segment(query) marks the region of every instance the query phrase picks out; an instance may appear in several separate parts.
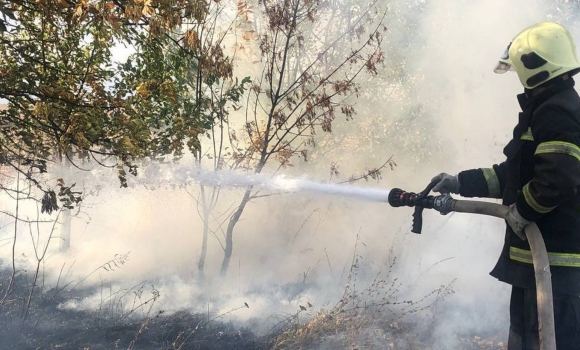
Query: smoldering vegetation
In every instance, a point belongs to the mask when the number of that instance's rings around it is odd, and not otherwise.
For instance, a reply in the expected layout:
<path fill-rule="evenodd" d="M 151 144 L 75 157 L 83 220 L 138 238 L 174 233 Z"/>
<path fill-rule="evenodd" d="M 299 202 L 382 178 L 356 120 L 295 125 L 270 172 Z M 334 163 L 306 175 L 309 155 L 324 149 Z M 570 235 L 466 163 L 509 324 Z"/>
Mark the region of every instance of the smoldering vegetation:
<path fill-rule="evenodd" d="M 79 308 L 72 306 L 80 301 L 93 298 L 97 287 L 81 288 L 67 284 L 44 290 L 30 303 L 15 299 L 3 300 L 2 327 L 1 334 L 4 348 L 31 349 L 223 349 L 334 349 L 338 348 L 399 349 L 431 349 L 432 334 L 421 326 L 416 318 L 453 293 L 452 285 L 442 286 L 417 301 L 398 299 L 402 283 L 387 272 L 384 279 L 378 276 L 366 288 L 357 287 L 359 257 L 354 260 L 341 297 L 336 304 L 317 308 L 309 302 L 298 302 L 296 312 L 270 314 L 266 323 L 263 317 L 254 317 L 244 322 L 227 321 L 227 316 L 250 309 L 248 302 L 217 315 L 211 311 L 194 313 L 191 308 L 168 312 L 155 306 L 162 296 L 155 287 L 145 283 L 126 289 L 115 289 L 110 284 L 99 287 L 100 302 L 92 301 L 93 308 Z M 455 339 L 465 349 L 502 349 L 504 344 L 486 333 L 489 338 L 467 334 Z M 22 271 L 13 282 L 13 295 L 29 295 L 30 282 L 25 280 L 26 271 Z M 10 272 L 3 269 L 3 279 L 10 279 Z M 286 284 L 282 289 L 290 289 Z"/>
<path fill-rule="evenodd" d="M 0 348 L 5 349 L 488 349 L 506 349 L 509 289 L 487 275 L 499 254 L 503 239 L 503 223 L 491 218 L 425 213 L 423 234 L 410 234 L 412 210 L 389 208 L 386 203 L 372 203 L 309 193 L 280 193 L 253 188 L 250 199 L 244 201 L 245 188 L 200 185 L 194 181 L 165 181 L 143 163 L 138 177 L 127 176 L 128 188 L 117 188 L 117 171 L 82 163 L 84 171 L 69 165 L 54 168 L 45 181 L 63 178 L 63 186 L 83 193 L 82 203 L 69 211 L 42 215 L 36 202 L 12 195 L 14 189 L 33 194 L 34 186 L 20 183 L 16 174 L 3 171 L 0 224 Z M 434 174 L 490 165 L 503 160 L 502 150 L 517 119 L 518 107 L 514 96 L 522 90 L 515 75 L 495 76 L 491 70 L 512 36 L 531 23 L 549 19 L 568 25 L 574 36 L 580 39 L 580 27 L 576 22 L 577 6 L 574 2 L 546 0 L 477 2 L 437 0 L 429 1 L 381 1 L 376 9 L 385 10 L 380 45 L 384 55 L 376 74 L 360 75 L 359 86 L 343 100 L 347 116 L 336 116 L 330 132 L 317 131 L 302 148 L 276 154 L 260 171 L 321 182 L 387 189 L 397 187 L 420 192 Z M 246 107 L 252 103 L 249 97 L 229 116 L 228 125 L 218 125 L 201 139 L 205 152 L 185 155 L 179 164 L 245 174 L 257 170 L 256 153 L 241 162 L 223 163 L 214 154 L 215 140 L 229 140 L 231 148 L 251 149 L 261 144 L 262 123 L 252 124 L 254 138 L 241 139 L 248 128 Z M 224 41 L 224 50 L 237 48 L 234 72 L 240 80 L 249 75 L 256 82 L 262 72 L 259 44 L 252 46 L 252 26 L 267 26 L 249 7 L 241 41 Z M 335 1 L 314 31 L 323 36 L 354 19 L 361 9 L 350 2 Z M 232 237 L 233 245 L 224 270 L 229 222 L 242 202 L 244 207 Z M 309 56 L 331 39 L 312 40 L 299 55 Z M 267 99 L 253 86 L 255 109 Z M 340 42 L 343 48 L 355 41 L 355 35 Z M 361 31 L 365 33 L 375 22 L 369 21 Z"/>

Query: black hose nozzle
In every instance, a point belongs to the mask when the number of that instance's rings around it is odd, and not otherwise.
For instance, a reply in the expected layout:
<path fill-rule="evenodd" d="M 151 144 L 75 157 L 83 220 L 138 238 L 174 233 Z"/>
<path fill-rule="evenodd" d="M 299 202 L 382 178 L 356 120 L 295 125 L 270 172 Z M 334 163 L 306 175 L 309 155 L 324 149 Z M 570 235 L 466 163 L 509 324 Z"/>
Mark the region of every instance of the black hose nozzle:
<path fill-rule="evenodd" d="M 412 232 L 415 233 L 420 234 L 422 229 L 422 212 L 426 204 L 428 207 L 430 200 L 428 200 L 433 196 L 426 196 L 422 193 L 418 194 L 411 192 L 407 192 L 401 189 L 396 188 L 392 190 L 389 194 L 388 201 L 391 206 L 396 207 L 406 206 L 415 208 L 413 216 L 413 221 Z"/>
<path fill-rule="evenodd" d="M 428 195 L 431 190 L 437 182 L 432 182 L 425 190 L 420 193 L 407 192 L 401 189 L 395 188 L 389 194 L 388 201 L 391 206 L 396 207 L 406 206 L 415 208 L 413 216 L 413 226 L 411 231 L 414 233 L 421 233 L 422 225 L 422 215 L 423 209 L 435 209 L 444 215 L 452 211 L 453 211 L 455 201 L 449 194 L 445 194 L 438 196 L 434 196 Z"/>
<path fill-rule="evenodd" d="M 388 199 L 389 204 L 393 207 L 399 207 L 404 206 L 415 207 L 415 200 L 418 194 L 411 192 L 407 192 L 398 188 L 396 188 L 391 190 L 389 194 Z"/>

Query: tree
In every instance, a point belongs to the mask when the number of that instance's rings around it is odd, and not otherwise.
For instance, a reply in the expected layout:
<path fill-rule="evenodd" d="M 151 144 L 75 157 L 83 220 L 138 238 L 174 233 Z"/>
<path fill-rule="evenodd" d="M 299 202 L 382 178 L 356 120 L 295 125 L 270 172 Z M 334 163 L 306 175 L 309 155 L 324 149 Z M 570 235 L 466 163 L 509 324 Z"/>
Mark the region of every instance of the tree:
<path fill-rule="evenodd" d="M 211 169 L 216 172 L 226 169 L 232 170 L 231 151 L 229 151 L 231 145 L 226 137 L 228 135 L 229 127 L 228 116 L 231 108 L 242 108 L 236 104 L 240 101 L 249 79 L 245 77 L 239 85 L 236 81 L 233 85 L 217 84 L 210 86 L 208 102 L 211 110 L 215 116 L 207 135 L 210 140 L 208 148 L 200 147 L 194 152 L 194 155 L 198 166 L 202 167 L 202 161 L 206 158 L 209 160 Z M 199 215 L 203 223 L 201 249 L 197 267 L 199 277 L 203 280 L 205 275 L 205 262 L 207 255 L 209 233 L 211 232 L 221 245 L 221 242 L 215 232 L 210 226 L 210 222 L 216 220 L 213 213 L 219 201 L 221 189 L 219 185 L 209 186 L 202 183 L 199 186 L 200 191 L 197 198 L 190 192 L 191 197 L 196 199 Z M 197 74 L 200 78 L 196 80 L 196 85 L 199 85 L 205 72 L 200 69 Z M 200 97 L 199 101 L 203 101 Z"/>
<path fill-rule="evenodd" d="M 441 147 L 441 140 L 430 137 L 436 124 L 435 116 L 429 113 L 429 108 L 425 108 L 429 101 L 419 97 L 421 85 L 425 83 L 425 74 L 414 66 L 418 51 L 423 47 L 425 39 L 421 29 L 424 13 L 432 4 L 420 1 L 390 3 L 384 21 L 389 24 L 388 38 L 383 44 L 386 64 L 375 78 L 365 82 L 365 87 L 357 97 L 357 117 L 348 123 L 336 124 L 334 133 L 325 135 L 317 141 L 317 148 L 312 150 L 310 159 L 330 158 L 340 163 L 347 150 L 355 148 L 366 155 L 366 158 L 376 162 L 384 162 L 385 153 L 396 154 L 399 159 L 404 158 L 415 161 L 416 166 L 421 167 L 423 162 L 431 158 L 433 153 Z M 348 18 L 347 14 L 338 13 L 337 18 Z M 335 3 L 334 9 L 349 8 Z"/>
<path fill-rule="evenodd" d="M 65 228 L 70 225 L 68 212 L 82 199 L 81 193 L 60 177 L 55 185 L 46 175 L 52 164 L 66 163 L 82 169 L 87 161 L 116 169 L 122 186 L 127 186 L 126 171 L 137 174 L 136 161 L 145 158 L 154 159 L 166 156 L 179 158 L 186 152 L 199 151 L 199 137 L 214 124 L 214 106 L 208 100 L 206 89 L 232 77 L 232 65 L 222 50 L 219 41 L 201 42 L 196 30 L 210 19 L 214 2 L 177 0 L 141 1 L 122 0 L 108 1 L 14 1 L 0 2 L 0 99 L 7 102 L 7 109 L 0 111 L 0 168 L 16 174 L 14 183 L 0 187 L 16 201 L 16 214 L 3 213 L 14 218 L 14 241 L 18 232 L 18 203 L 25 199 L 38 201 L 43 213 L 64 212 Z M 134 52 L 126 61 L 118 61 L 115 56 L 116 49 L 123 46 Z M 224 98 L 238 99 L 242 90 L 234 83 Z M 204 70 L 203 80 L 191 85 L 192 78 Z M 35 189 L 41 193 L 42 199 L 37 198 Z M 21 181 L 28 182 L 26 186 L 20 186 Z"/>
<path fill-rule="evenodd" d="M 181 157 L 185 151 L 196 152 L 200 149 L 199 137 L 214 124 L 213 119 L 217 116 L 205 95 L 208 87 L 232 77 L 232 64 L 222 50 L 219 41 L 204 41 L 197 32 L 207 23 L 215 20 L 219 7 L 218 3 L 201 1 L 111 1 L 97 2 L 84 0 L 55 2 L 11 1 L 0 4 L 0 10 L 3 19 L 0 26 L 0 98 L 8 102 L 8 109 L 0 111 L 0 166 L 20 173 L 23 179 L 32 182 L 42 195 L 42 211 L 50 213 L 62 206 L 71 210 L 83 197 L 76 192 L 72 198 L 65 193 L 56 193 L 54 183 L 45 181 L 43 175 L 52 163 L 83 168 L 88 161 L 116 169 L 121 185 L 127 186 L 127 171 L 137 174 L 136 160 L 147 158 L 153 159 L 165 156 Z M 62 216 L 64 236 L 69 236 L 71 215 L 66 209 Z M 119 61 L 114 54 L 124 45 L 132 53 L 125 62 Z M 196 80 L 203 69 L 203 80 Z M 63 186 L 69 191 L 75 185 Z M 228 93 L 224 98 L 236 96 Z M 232 84 L 234 92 L 238 85 Z"/>
<path fill-rule="evenodd" d="M 276 164 L 273 172 L 290 165 L 293 156 L 308 160 L 308 147 L 313 146 L 317 130 L 330 133 L 337 116 L 342 115 L 347 121 L 354 117 L 355 111 L 352 99 L 359 93 L 359 82 L 361 78 L 376 75 L 383 60 L 383 53 L 381 49 L 384 12 L 380 12 L 374 2 L 365 7 L 358 5 L 350 9 L 352 14 L 346 28 L 333 21 L 334 11 L 329 2 L 321 0 L 294 0 L 274 1 L 264 0 L 259 2 L 258 19 L 264 23 L 256 27 L 263 68 L 260 75 L 253 82 L 246 105 L 244 132 L 240 135 L 234 132 L 229 135 L 234 145 L 232 156 L 235 168 L 242 168 L 253 173 L 260 173 L 274 160 Z M 246 188 L 242 198 L 230 217 L 225 234 L 224 255 L 220 275 L 226 276 L 232 254 L 234 230 L 248 202 L 257 196 L 252 186 Z M 373 26 L 371 30 L 364 29 L 370 22 Z"/>
<path fill-rule="evenodd" d="M 46 192 L 47 199 L 54 198 L 35 176 L 47 171 L 47 162 L 68 160 L 75 164 L 80 160 L 97 162 L 118 168 L 120 183 L 126 185 L 126 168 L 132 173 L 136 172 L 135 160 L 147 157 L 153 158 L 165 155 L 181 156 L 185 146 L 194 151 L 199 147 L 198 136 L 211 125 L 211 114 L 204 114 L 192 100 L 195 92 L 187 89 L 191 72 L 203 65 L 212 67 L 211 76 L 214 80 L 232 76 L 232 68 L 218 46 L 211 48 L 211 57 L 203 57 L 208 52 L 200 52 L 195 31 L 180 28 L 205 21 L 210 7 L 205 1 L 132 1 L 96 2 L 84 0 L 78 2 L 26 1 L 10 1 L 1 10 L 9 16 L 2 22 L 5 29 L 0 36 L 0 97 L 8 102 L 8 109 L 0 112 L 0 165 L 13 168 Z M 115 62 L 114 50 L 122 44 L 138 52 L 125 62 Z M 48 201 L 53 207 L 58 204 Z"/>

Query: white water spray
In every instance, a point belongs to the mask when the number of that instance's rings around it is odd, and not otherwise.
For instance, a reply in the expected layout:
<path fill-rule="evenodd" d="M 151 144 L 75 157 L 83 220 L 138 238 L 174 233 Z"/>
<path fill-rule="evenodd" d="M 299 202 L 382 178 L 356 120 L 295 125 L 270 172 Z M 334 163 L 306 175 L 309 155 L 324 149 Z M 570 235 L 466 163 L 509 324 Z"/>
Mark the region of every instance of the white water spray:
<path fill-rule="evenodd" d="M 365 188 L 341 184 L 329 184 L 319 183 L 303 179 L 293 179 L 282 176 L 278 176 L 271 179 L 267 184 L 270 188 L 282 191 L 301 192 L 308 192 L 320 194 L 335 195 L 343 196 L 366 201 L 381 202 L 387 202 L 389 193 L 390 191 L 386 189 L 370 188 Z"/>
<path fill-rule="evenodd" d="M 143 167 L 142 176 L 139 176 L 136 183 L 147 186 L 177 185 L 181 186 L 193 183 L 209 186 L 220 186 L 238 188 L 245 188 L 249 186 L 259 187 L 276 192 L 290 193 L 295 192 L 304 192 L 317 194 L 342 196 L 365 201 L 380 202 L 387 202 L 390 189 L 366 188 L 343 184 L 335 184 L 319 183 L 303 178 L 290 178 L 284 175 L 270 177 L 263 174 L 246 174 L 227 171 L 208 171 L 196 167 L 173 164 L 166 164 L 162 167 L 154 164 L 150 165 Z"/>

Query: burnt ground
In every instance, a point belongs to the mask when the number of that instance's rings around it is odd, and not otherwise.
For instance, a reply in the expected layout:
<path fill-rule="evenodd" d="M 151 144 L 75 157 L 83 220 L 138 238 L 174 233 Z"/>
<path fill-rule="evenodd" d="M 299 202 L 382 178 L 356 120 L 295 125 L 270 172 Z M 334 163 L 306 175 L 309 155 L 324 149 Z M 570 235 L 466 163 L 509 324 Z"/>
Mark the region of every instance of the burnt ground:
<path fill-rule="evenodd" d="M 96 321 L 88 312 L 58 312 L 50 315 L 51 320 L 44 322 L 37 326 L 18 322 L 7 323 L 3 318 L 0 334 L 0 348 L 5 349 L 89 349 L 93 350 L 112 349 L 204 349 L 212 350 L 231 349 L 249 350 L 254 349 L 266 349 L 268 346 L 250 332 L 242 329 L 235 329 L 230 325 L 222 323 L 212 324 L 194 331 L 195 325 L 202 321 L 203 316 L 184 313 L 155 317 L 143 323 L 139 322 L 128 322 L 124 324 L 103 325 Z"/>
<path fill-rule="evenodd" d="M 5 270 L 0 272 L 0 349 L 35 350 L 49 349 L 74 350 L 134 349 L 185 350 L 193 349 L 214 350 L 267 350 L 313 349 L 317 350 L 344 349 L 398 349 L 433 350 L 428 334 L 416 334 L 412 322 L 396 320 L 391 316 L 360 309 L 353 309 L 350 302 L 334 309 L 316 311 L 310 321 L 297 323 L 291 315 L 273 331 L 265 335 L 257 335 L 248 329 L 237 327 L 231 323 L 209 318 L 206 314 L 195 314 L 185 311 L 168 314 L 146 307 L 154 302 L 155 292 L 152 297 L 139 296 L 139 312 L 115 310 L 108 305 L 93 311 L 78 309 L 62 308 L 63 305 L 93 294 L 94 290 L 77 290 L 68 293 L 57 289 L 42 291 L 37 287 L 28 306 L 31 282 L 25 273 L 17 274 L 10 293 L 6 295 L 11 273 Z M 467 334 L 458 340 L 463 350 L 505 350 L 505 345 L 496 339 Z"/>
<path fill-rule="evenodd" d="M 10 293 L 6 295 L 6 290 L 10 283 L 11 271 L 2 270 L 0 276 L 0 349 L 37 350 L 44 349 L 81 350 L 122 349 L 201 349 L 214 350 L 237 349 L 241 350 L 268 349 L 270 341 L 267 337 L 258 337 L 247 329 L 235 327 L 230 323 L 210 319 L 204 314 L 194 314 L 183 311 L 169 314 L 147 307 L 154 304 L 155 292 L 151 295 L 137 295 L 143 292 L 138 290 L 127 294 L 128 302 L 139 301 L 133 309 L 122 308 L 120 298 L 110 301 L 93 311 L 78 309 L 64 308 L 63 305 L 93 294 L 94 290 L 77 290 L 68 293 L 65 288 L 42 291 L 38 286 L 28 304 L 31 282 L 27 273 L 17 273 L 13 281 Z"/>

